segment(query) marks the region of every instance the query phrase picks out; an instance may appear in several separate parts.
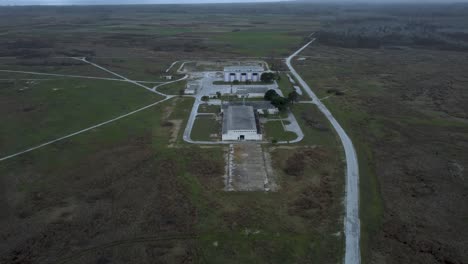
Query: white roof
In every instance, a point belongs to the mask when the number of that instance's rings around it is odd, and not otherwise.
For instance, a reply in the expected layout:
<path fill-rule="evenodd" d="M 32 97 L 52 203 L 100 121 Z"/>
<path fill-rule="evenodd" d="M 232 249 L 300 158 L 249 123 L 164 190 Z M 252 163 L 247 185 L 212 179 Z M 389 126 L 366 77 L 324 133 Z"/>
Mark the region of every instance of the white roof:
<path fill-rule="evenodd" d="M 223 129 L 223 134 L 230 130 L 256 130 L 256 123 L 255 119 L 254 110 L 252 106 L 228 106 L 224 112 Z"/>

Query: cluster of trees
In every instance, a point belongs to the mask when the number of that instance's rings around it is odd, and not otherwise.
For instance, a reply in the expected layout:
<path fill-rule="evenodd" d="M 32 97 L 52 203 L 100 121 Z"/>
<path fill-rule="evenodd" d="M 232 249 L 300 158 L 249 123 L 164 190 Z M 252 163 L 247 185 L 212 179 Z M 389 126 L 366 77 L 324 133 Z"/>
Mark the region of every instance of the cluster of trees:
<path fill-rule="evenodd" d="M 271 89 L 265 93 L 264 99 L 271 102 L 271 104 L 278 108 L 279 111 L 283 111 L 287 109 L 290 105 L 297 101 L 299 96 L 296 91 L 293 91 L 289 93 L 287 98 L 280 96 L 275 90 Z"/>
<path fill-rule="evenodd" d="M 264 72 L 261 76 L 260 80 L 265 83 L 270 83 L 274 81 L 276 78 L 277 80 L 277 75 L 275 73 L 271 72 Z"/>
<path fill-rule="evenodd" d="M 387 46 L 407 46 L 422 47 L 445 50 L 468 50 L 468 34 L 464 33 L 453 35 L 451 30 L 447 30 L 446 27 L 440 27 L 428 21 L 408 21 L 395 19 L 394 21 L 388 21 L 382 18 L 382 20 L 368 21 L 360 21 L 345 25 L 338 23 L 329 26 L 319 31 L 316 35 L 320 43 L 327 45 L 349 48 L 379 48 Z"/>

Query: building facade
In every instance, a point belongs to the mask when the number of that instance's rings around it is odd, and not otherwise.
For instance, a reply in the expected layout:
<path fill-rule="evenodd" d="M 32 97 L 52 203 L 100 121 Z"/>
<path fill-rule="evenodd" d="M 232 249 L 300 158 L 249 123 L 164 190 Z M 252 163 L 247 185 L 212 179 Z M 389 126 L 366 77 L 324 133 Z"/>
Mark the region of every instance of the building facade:
<path fill-rule="evenodd" d="M 223 114 L 222 139 L 224 141 L 232 141 L 255 140 L 262 140 L 262 135 L 256 121 L 254 109 L 252 106 L 247 106 L 242 105 L 238 106 L 228 106 L 224 109 Z"/>
<path fill-rule="evenodd" d="M 261 75 L 264 71 L 264 68 L 260 66 L 229 66 L 224 68 L 224 81 L 227 82 L 239 81 L 242 82 L 250 81 L 255 82 L 260 82 L 261 80 Z"/>

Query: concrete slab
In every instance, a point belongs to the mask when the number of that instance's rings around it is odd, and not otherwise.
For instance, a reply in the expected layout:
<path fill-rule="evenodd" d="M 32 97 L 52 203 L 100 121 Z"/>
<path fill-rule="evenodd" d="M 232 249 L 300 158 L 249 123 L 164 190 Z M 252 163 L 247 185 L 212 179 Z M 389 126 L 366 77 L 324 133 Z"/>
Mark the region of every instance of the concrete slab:
<path fill-rule="evenodd" d="M 274 182 L 273 171 L 271 167 L 271 163 L 269 154 L 264 152 L 260 144 L 250 143 L 243 143 L 241 144 L 232 144 L 230 148 L 228 162 L 228 175 L 226 183 L 226 190 L 231 191 L 273 191 L 277 189 L 276 183 Z"/>

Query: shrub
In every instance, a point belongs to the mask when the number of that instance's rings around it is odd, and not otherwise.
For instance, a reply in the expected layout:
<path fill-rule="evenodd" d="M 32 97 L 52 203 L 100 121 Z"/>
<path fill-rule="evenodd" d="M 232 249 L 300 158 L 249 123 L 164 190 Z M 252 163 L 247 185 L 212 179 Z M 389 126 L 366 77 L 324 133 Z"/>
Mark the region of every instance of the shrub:
<path fill-rule="evenodd" d="M 269 101 L 274 100 L 272 99 L 279 96 L 275 90 L 271 89 L 267 91 L 264 96 L 264 99 Z"/>

